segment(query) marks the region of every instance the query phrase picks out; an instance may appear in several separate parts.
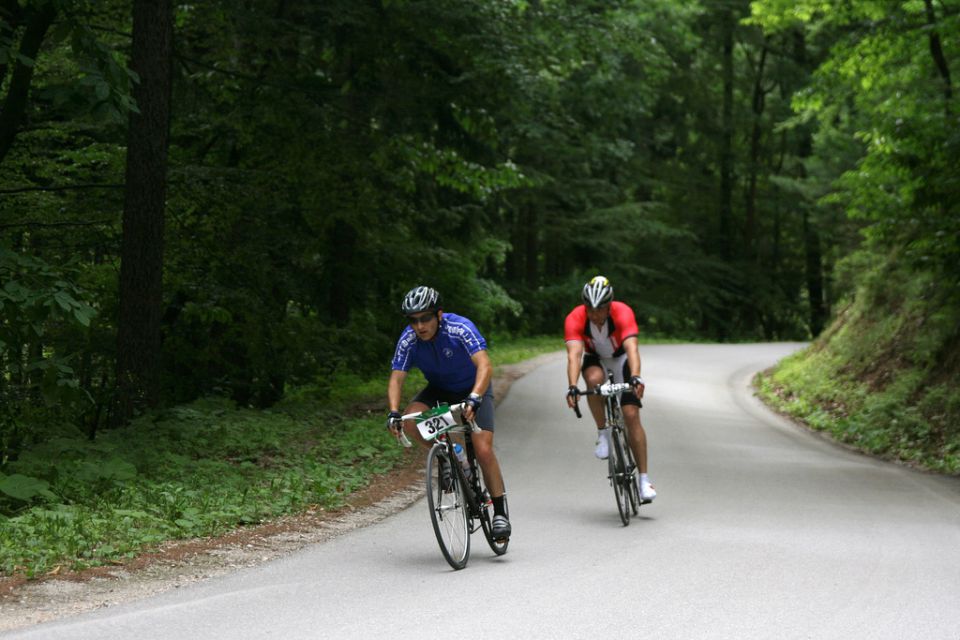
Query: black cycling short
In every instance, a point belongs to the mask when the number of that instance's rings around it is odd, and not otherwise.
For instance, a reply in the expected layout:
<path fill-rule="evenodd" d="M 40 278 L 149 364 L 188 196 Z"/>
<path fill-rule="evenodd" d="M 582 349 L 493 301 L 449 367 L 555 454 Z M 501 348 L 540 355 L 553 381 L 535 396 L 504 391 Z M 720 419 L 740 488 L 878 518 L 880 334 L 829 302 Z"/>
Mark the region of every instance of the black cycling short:
<path fill-rule="evenodd" d="M 642 403 L 632 390 L 621 394 L 621 405 L 633 405 L 638 407 L 642 407 Z M 582 370 L 592 367 L 597 367 L 602 369 L 602 364 L 600 358 L 595 354 L 586 354 L 583 359 L 582 366 Z M 628 383 L 631 377 L 628 359 L 623 357 L 622 380 Z"/>
<path fill-rule="evenodd" d="M 424 403 L 429 407 L 434 407 L 440 404 L 454 404 L 462 402 L 468 397 L 473 389 L 468 389 L 464 391 L 453 392 L 441 389 L 429 384 L 417 394 L 412 401 Z M 494 432 L 494 398 L 491 384 L 483 396 L 483 400 L 476 411 L 475 421 L 482 430 Z"/>

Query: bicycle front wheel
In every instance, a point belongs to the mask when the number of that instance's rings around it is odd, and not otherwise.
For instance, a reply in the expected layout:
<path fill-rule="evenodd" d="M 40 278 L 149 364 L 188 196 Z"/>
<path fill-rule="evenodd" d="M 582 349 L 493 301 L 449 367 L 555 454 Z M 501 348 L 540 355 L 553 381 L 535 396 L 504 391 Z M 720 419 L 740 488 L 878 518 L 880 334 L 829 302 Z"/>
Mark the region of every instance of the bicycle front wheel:
<path fill-rule="evenodd" d="M 622 428 L 612 428 L 610 436 L 611 442 L 608 461 L 611 482 L 614 492 L 619 515 L 624 526 L 629 525 L 631 512 L 628 482 L 630 478 L 626 472 L 626 460 L 624 435 Z"/>
<path fill-rule="evenodd" d="M 431 449 L 427 459 L 426 474 L 426 485 L 429 511 L 437 541 L 446 560 L 455 569 L 465 568 L 469 555 L 470 547 L 470 533 L 468 521 L 468 508 L 462 484 L 456 471 L 451 465 L 449 455 L 443 447 L 436 446 Z M 446 467 L 446 473 L 442 470 Z"/>

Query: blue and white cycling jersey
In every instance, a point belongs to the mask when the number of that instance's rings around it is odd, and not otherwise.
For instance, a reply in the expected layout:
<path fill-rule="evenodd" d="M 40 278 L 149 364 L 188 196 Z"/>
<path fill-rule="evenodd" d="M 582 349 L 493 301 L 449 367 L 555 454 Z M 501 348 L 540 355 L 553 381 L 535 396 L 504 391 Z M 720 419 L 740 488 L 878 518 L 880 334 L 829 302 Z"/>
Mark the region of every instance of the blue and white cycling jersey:
<path fill-rule="evenodd" d="M 465 317 L 445 312 L 442 316 L 437 333 L 432 341 L 421 341 L 409 325 L 400 336 L 392 363 L 392 370 L 408 371 L 413 367 L 420 369 L 429 383 L 441 389 L 454 392 L 469 391 L 475 382 L 476 367 L 471 359 L 472 355 L 487 348 L 486 341 L 471 320 Z"/>

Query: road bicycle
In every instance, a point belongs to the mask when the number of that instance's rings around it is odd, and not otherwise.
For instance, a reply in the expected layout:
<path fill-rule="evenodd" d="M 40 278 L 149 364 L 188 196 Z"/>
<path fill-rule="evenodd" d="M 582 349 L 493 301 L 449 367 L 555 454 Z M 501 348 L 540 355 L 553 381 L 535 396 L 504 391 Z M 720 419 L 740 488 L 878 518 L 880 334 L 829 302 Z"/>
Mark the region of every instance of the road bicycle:
<path fill-rule="evenodd" d="M 443 556 L 455 570 L 466 567 L 470 552 L 470 535 L 481 528 L 490 547 L 496 555 L 506 554 L 509 538 L 495 539 L 491 530 L 494 513 L 492 499 L 483 481 L 474 451 L 472 433 L 481 429 L 474 423 L 463 424 L 461 415 L 466 403 L 452 405 L 442 405 L 425 411 L 402 416 L 402 420 L 414 420 L 422 437 L 433 444 L 427 455 L 426 466 L 426 485 L 428 506 L 434 531 Z M 467 463 L 466 469 L 462 466 L 454 450 L 456 442 L 452 434 L 461 434 Z M 444 475 L 444 465 L 450 473 Z M 504 494 L 504 508 L 507 508 Z"/>
<path fill-rule="evenodd" d="M 612 372 L 607 370 L 608 378 L 607 382 L 591 390 L 577 390 L 578 395 L 598 395 L 604 397 L 606 427 L 610 429 L 610 442 L 608 460 L 608 478 L 613 488 L 619 515 L 624 526 L 629 525 L 631 515 L 637 515 L 641 501 L 637 484 L 637 476 L 638 470 L 632 450 L 629 445 L 623 421 L 621 402 L 621 394 L 632 390 L 631 384 L 623 383 L 615 383 Z M 573 407 L 578 418 L 582 417 L 578 404 Z"/>

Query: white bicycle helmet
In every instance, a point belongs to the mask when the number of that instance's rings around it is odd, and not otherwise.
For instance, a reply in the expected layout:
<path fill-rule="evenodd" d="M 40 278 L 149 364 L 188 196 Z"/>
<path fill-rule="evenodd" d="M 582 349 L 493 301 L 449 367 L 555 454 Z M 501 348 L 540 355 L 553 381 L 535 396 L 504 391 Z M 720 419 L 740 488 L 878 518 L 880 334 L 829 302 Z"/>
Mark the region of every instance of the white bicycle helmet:
<path fill-rule="evenodd" d="M 590 308 L 595 308 L 610 303 L 613 299 L 613 290 L 612 286 L 606 277 L 599 275 L 591 279 L 588 283 L 584 285 L 582 292 L 582 298 L 585 305 Z"/>
<path fill-rule="evenodd" d="M 405 296 L 402 303 L 401 308 L 404 315 L 409 315 L 419 313 L 426 311 L 436 311 L 440 309 L 441 305 L 441 298 L 439 293 L 435 289 L 425 286 L 419 286 L 410 290 Z"/>

